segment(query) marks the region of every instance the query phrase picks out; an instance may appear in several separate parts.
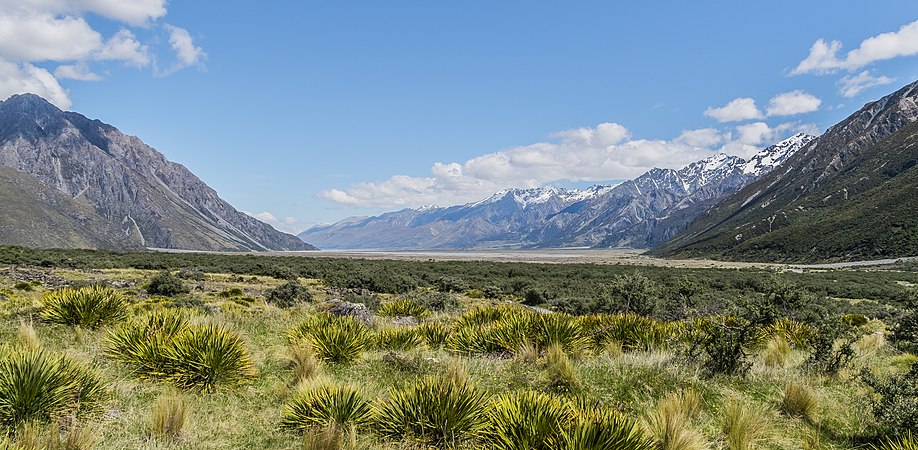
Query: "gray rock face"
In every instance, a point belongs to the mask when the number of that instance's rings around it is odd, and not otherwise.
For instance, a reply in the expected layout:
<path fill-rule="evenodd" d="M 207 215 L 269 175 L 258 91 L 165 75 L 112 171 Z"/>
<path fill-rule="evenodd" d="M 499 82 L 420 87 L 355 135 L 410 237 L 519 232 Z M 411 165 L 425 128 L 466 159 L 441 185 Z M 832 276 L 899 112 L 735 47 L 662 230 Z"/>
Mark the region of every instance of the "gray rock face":
<path fill-rule="evenodd" d="M 314 248 L 292 236 L 275 230 L 270 226 L 239 212 L 218 196 L 216 192 L 181 165 L 166 160 L 164 156 L 135 137 L 124 135 L 114 127 L 73 112 L 64 112 L 37 96 L 24 93 L 0 103 L 0 164 L 36 178 L 44 185 L 58 190 L 76 201 L 91 205 L 97 214 L 120 230 L 122 235 L 138 246 L 154 248 L 229 251 L 303 250 Z"/>
<path fill-rule="evenodd" d="M 337 303 L 331 307 L 328 311 L 331 314 L 338 316 L 352 317 L 368 325 L 372 325 L 372 321 L 373 313 L 363 304 L 343 301 Z"/>
<path fill-rule="evenodd" d="M 614 186 L 597 185 L 583 191 L 552 188 L 505 190 L 479 202 L 445 208 L 439 207 L 408 209 L 367 218 L 350 218 L 329 226 L 311 228 L 300 234 L 300 238 L 326 248 L 353 249 L 462 249 L 487 248 L 617 247 L 642 248 L 651 247 L 679 233 L 700 214 L 714 203 L 771 170 L 814 138 L 800 134 L 764 150 L 748 161 L 733 156 L 715 155 L 677 170 L 654 169 L 633 180 Z"/>

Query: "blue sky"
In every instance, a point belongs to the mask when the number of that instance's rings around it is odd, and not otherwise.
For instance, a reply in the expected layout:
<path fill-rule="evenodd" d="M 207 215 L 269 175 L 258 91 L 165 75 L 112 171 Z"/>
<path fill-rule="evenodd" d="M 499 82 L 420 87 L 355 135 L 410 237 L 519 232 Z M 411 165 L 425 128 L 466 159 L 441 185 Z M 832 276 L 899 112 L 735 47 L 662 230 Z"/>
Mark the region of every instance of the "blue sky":
<path fill-rule="evenodd" d="M 139 0 L 0 0 L 0 97 L 23 91 L 37 92 L 61 106 L 113 124 L 188 167 L 232 204 L 289 232 L 347 217 L 433 203 L 450 204 L 476 200 L 504 187 L 573 186 L 631 178 L 652 167 L 676 167 L 721 151 L 744 156 L 798 131 L 822 131 L 870 101 L 918 78 L 918 2 L 899 0 L 882 2 L 825 1 L 595 2 L 468 1 L 316 2 L 235 2 Z"/>

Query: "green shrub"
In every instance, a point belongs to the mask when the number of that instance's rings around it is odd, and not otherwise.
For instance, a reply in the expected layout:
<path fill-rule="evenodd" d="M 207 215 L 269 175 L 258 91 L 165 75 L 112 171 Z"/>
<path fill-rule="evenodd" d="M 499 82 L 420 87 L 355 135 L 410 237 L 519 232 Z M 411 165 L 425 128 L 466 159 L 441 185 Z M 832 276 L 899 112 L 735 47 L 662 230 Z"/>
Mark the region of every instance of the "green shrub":
<path fill-rule="evenodd" d="M 295 430 L 305 431 L 311 428 L 319 428 L 332 425 L 340 428 L 353 425 L 362 425 L 371 419 L 371 406 L 356 389 L 347 385 L 336 385 L 322 384 L 317 386 L 310 386 L 297 392 L 287 403 L 283 414 L 282 427 Z"/>
<path fill-rule="evenodd" d="M 281 308 L 291 308 L 313 301 L 312 295 L 307 288 L 295 280 L 290 280 L 279 286 L 267 292 L 265 297 L 267 302 Z"/>
<path fill-rule="evenodd" d="M 905 313 L 896 323 L 891 334 L 891 340 L 900 350 L 909 352 L 914 354 L 918 354 L 918 309 L 914 309 Z"/>
<path fill-rule="evenodd" d="M 98 410 L 107 397 L 106 389 L 102 381 L 94 372 L 63 357 L 56 356 L 41 350 L 25 350 L 3 354 L 0 358 L 0 426 L 8 433 L 26 422 L 46 422 L 67 415 L 80 415 Z"/>
<path fill-rule="evenodd" d="M 45 294 L 41 311 L 42 319 L 48 322 L 70 325 L 77 325 L 92 329 L 121 320 L 127 316 L 127 305 L 122 296 L 111 289 L 99 286 L 94 286 L 76 289 L 66 288 L 50 292 Z"/>
<path fill-rule="evenodd" d="M 30 283 L 26 282 L 19 282 L 14 285 L 14 289 L 22 291 L 32 291 L 34 290 L 34 286 Z"/>
<path fill-rule="evenodd" d="M 845 326 L 842 320 L 837 321 L 828 321 L 822 324 L 810 340 L 811 351 L 804 363 L 805 368 L 813 372 L 829 375 L 835 375 L 842 369 L 848 366 L 856 354 L 853 345 L 858 339 L 849 327 Z"/>
<path fill-rule="evenodd" d="M 417 290 L 406 295 L 406 298 L 427 309 L 433 311 L 455 311 L 459 306 L 458 297 L 446 291 L 442 292 L 427 290 Z"/>
<path fill-rule="evenodd" d="M 308 319 L 289 332 L 288 337 L 295 342 L 308 341 L 316 353 L 323 360 L 342 363 L 352 361 L 373 345 L 373 335 L 369 328 L 362 322 L 352 317 L 346 316 L 334 316 L 326 314 L 319 314 Z"/>
<path fill-rule="evenodd" d="M 239 288 L 232 288 L 220 292 L 216 294 L 218 297 L 225 298 L 229 298 L 240 297 L 244 295 L 244 291 Z"/>
<path fill-rule="evenodd" d="M 399 298 L 399 299 L 383 302 L 377 310 L 377 314 L 387 317 L 405 316 L 422 317 L 429 315 L 429 309 L 410 298 Z"/>
<path fill-rule="evenodd" d="M 873 414 L 882 427 L 883 431 L 894 434 L 899 434 L 911 431 L 918 430 L 918 363 L 912 363 L 909 371 L 902 375 L 890 377 L 886 380 L 881 380 L 865 369 L 861 372 L 861 377 L 867 385 L 873 389 L 876 394 L 873 404 Z"/>
<path fill-rule="evenodd" d="M 163 270 L 148 281 L 143 287 L 148 293 L 152 295 L 173 296 L 190 292 L 190 289 L 177 277 L 167 270 Z"/>
<path fill-rule="evenodd" d="M 456 445 L 479 437 L 485 424 L 483 418 L 485 404 L 482 393 L 470 384 L 440 377 L 427 377 L 393 391 L 387 399 L 378 405 L 375 420 L 376 430 L 384 436 L 392 438 L 409 438 L 440 447 Z"/>
<path fill-rule="evenodd" d="M 170 380 L 180 388 L 205 392 L 213 391 L 220 384 L 227 384 L 240 382 L 255 376 L 254 367 L 245 344 L 238 334 L 221 326 L 213 325 L 196 325 L 187 328 L 177 335 L 163 353 L 165 360 L 165 370 Z"/>
<path fill-rule="evenodd" d="M 415 348 L 424 343 L 424 338 L 417 327 L 398 327 L 394 328 L 387 328 L 379 330 L 376 334 L 376 344 L 378 348 L 386 350 L 407 350 Z"/>
<path fill-rule="evenodd" d="M 641 273 L 636 273 L 616 276 L 607 285 L 603 300 L 597 307 L 597 312 L 612 313 L 618 312 L 631 313 L 647 316 L 653 313 L 659 294 L 657 285 Z"/>
<path fill-rule="evenodd" d="M 695 321 L 690 332 L 692 342 L 687 354 L 691 359 L 703 361 L 703 366 L 709 375 L 716 375 L 720 374 L 745 376 L 752 364 L 749 360 L 749 349 L 756 345 L 757 336 L 754 324 L 742 319 L 730 317 L 721 317 L 706 321 Z"/>

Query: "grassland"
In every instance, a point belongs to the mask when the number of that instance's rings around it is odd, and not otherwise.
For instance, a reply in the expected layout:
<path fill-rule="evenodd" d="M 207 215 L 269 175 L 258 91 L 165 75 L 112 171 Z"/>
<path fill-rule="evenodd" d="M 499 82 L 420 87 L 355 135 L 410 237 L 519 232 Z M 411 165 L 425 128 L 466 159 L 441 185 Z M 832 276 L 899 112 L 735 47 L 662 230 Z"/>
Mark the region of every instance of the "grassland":
<path fill-rule="evenodd" d="M 874 416 L 875 391 L 861 380 L 864 368 L 882 379 L 906 372 L 917 358 L 887 343 L 888 333 L 910 304 L 918 274 L 911 271 L 822 271 L 811 273 L 776 273 L 770 270 L 732 270 L 465 262 L 383 261 L 200 255 L 125 254 L 2 249 L 0 257 L 0 342 L 6 343 L 2 354 L 37 347 L 88 365 L 106 385 L 108 394 L 102 408 L 86 415 L 60 415 L 26 428 L 6 429 L 12 439 L 26 445 L 30 434 L 89 434 L 77 448 L 124 449 L 262 448 L 267 449 L 336 448 L 500 448 L 488 423 L 499 401 L 535 393 L 561 401 L 622 414 L 654 448 L 771 449 L 851 449 L 879 441 L 886 428 Z M 111 333 L 123 324 L 157 311 L 179 311 L 193 323 L 219 325 L 241 336 L 255 373 L 242 381 L 221 384 L 209 392 L 178 387 L 167 377 L 142 377 L 135 368 L 107 355 Z M 819 329 L 808 317 L 860 314 L 868 318 L 834 341 L 834 350 L 848 346 L 851 359 L 836 371 L 814 370 L 807 362 L 815 344 L 794 343 L 795 332 L 758 332 L 770 328 L 763 322 L 754 338 L 741 342 L 747 367 L 737 372 L 711 373 L 711 354 L 698 351 L 699 333 L 719 323 L 751 321 L 777 285 L 793 284 L 801 297 L 785 313 L 817 333 Z M 424 437 L 386 433 L 376 417 L 402 389 L 430 379 L 460 379 L 482 396 L 483 430 L 443 444 Z M 370 406 L 369 417 L 344 427 L 340 444 L 321 444 L 324 427 L 284 427 L 288 403 L 319 385 L 353 387 Z M 47 292 L 89 284 L 109 286 L 127 301 L 127 318 L 96 328 L 50 323 L 43 315 Z M 351 360 L 323 358 L 310 324 L 341 300 L 366 304 L 373 313 L 366 328 L 367 345 Z M 639 272 L 650 281 L 651 304 L 644 324 L 618 336 L 593 323 L 618 325 L 635 314 L 610 306 L 617 284 Z M 190 292 L 167 296 L 149 295 L 143 286 L 162 269 L 178 270 Z M 294 278 L 308 290 L 307 300 L 286 309 L 266 301 L 269 292 Z M 176 420 L 170 406 L 188 416 L 174 431 L 164 432 L 163 418 Z M 546 320 L 574 331 L 568 338 L 547 332 Z M 498 340 L 493 329 L 511 329 L 516 320 L 524 327 Z M 433 340 L 419 329 L 426 326 L 443 330 L 442 340 Z M 471 320 L 483 311 L 504 311 L 502 318 Z M 307 331 L 309 346 L 290 336 L 299 327 Z M 676 308 L 679 298 L 692 304 Z"/>

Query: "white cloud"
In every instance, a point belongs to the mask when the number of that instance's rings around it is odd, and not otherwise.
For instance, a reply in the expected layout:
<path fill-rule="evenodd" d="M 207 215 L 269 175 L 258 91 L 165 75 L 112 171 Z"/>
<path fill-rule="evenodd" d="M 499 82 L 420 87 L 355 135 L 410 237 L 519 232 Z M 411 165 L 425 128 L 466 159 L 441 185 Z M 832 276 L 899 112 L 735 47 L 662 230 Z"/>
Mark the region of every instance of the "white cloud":
<path fill-rule="evenodd" d="M 126 29 L 122 28 L 114 35 L 99 49 L 94 53 L 93 58 L 99 60 L 113 60 L 122 61 L 131 66 L 138 67 L 144 67 L 150 64 L 151 60 L 150 52 L 148 47 L 140 43 L 135 37 L 133 33 Z"/>
<path fill-rule="evenodd" d="M 790 74 L 803 74 L 807 73 L 822 74 L 832 73 L 842 70 L 854 71 L 875 62 L 905 56 L 910 56 L 918 54 L 918 20 L 901 27 L 898 31 L 883 33 L 866 39 L 855 49 L 850 51 L 843 57 L 838 57 L 842 47 L 842 42 L 835 40 L 828 42 L 822 39 L 817 40 L 811 48 L 808 55 Z"/>
<path fill-rule="evenodd" d="M 41 95 L 56 104 L 70 106 L 71 102 L 67 93 L 60 85 L 59 80 L 67 79 L 86 80 L 98 80 L 102 77 L 93 68 L 102 61 L 115 61 L 131 67 L 155 67 L 154 52 L 150 47 L 156 43 L 155 36 L 146 44 L 133 32 L 140 30 L 148 36 L 155 33 L 149 29 L 157 25 L 157 32 L 168 32 L 170 48 L 176 52 L 178 61 L 168 73 L 193 65 L 199 65 L 205 56 L 203 49 L 194 45 L 187 31 L 158 21 L 166 14 L 166 0 L 0 0 L 0 61 L 3 65 L 2 95 L 31 92 Z M 87 21 L 86 14 L 94 14 L 93 25 L 105 18 L 122 27 L 107 38 Z M 39 66 L 55 65 L 54 74 Z"/>
<path fill-rule="evenodd" d="M 27 63 L 14 63 L 0 59 L 0 99 L 5 99 L 14 94 L 25 93 L 34 93 L 41 96 L 62 109 L 67 109 L 71 106 L 71 102 L 66 92 L 51 73 L 46 70 Z"/>
<path fill-rule="evenodd" d="M 865 90 L 872 87 L 891 84 L 895 79 L 885 76 L 874 76 L 868 71 L 863 71 L 856 75 L 849 75 L 842 78 L 837 82 L 840 88 L 839 93 L 845 97 L 853 97 L 859 94 Z"/>
<path fill-rule="evenodd" d="M 820 99 L 812 95 L 801 90 L 793 91 L 779 94 L 770 99 L 769 103 L 766 109 L 768 116 L 786 116 L 812 112 L 818 110 L 822 102 Z"/>
<path fill-rule="evenodd" d="M 740 121 L 754 119 L 760 119 L 764 117 L 757 107 L 753 98 L 736 98 L 723 107 L 716 108 L 710 107 L 705 111 L 704 115 L 715 119 L 720 122 L 725 122 Z"/>
<path fill-rule="evenodd" d="M 71 79 L 85 81 L 97 81 L 102 79 L 102 77 L 94 73 L 87 67 L 85 63 L 80 63 L 76 64 L 67 64 L 58 66 L 55 70 L 54 76 L 59 79 Z"/>
<path fill-rule="evenodd" d="M 424 177 L 398 175 L 382 181 L 357 183 L 346 189 L 327 189 L 317 196 L 343 205 L 384 209 L 415 207 L 428 204 L 460 204 L 479 200 L 507 187 L 536 187 L 559 182 L 603 181 L 634 178 L 654 167 L 679 168 L 723 150 L 746 158 L 761 149 L 760 144 L 771 144 L 780 136 L 802 127 L 798 124 L 786 124 L 772 128 L 759 122 L 737 129 L 738 139 L 732 139 L 733 132 L 709 128 L 685 131 L 672 140 L 631 139 L 627 129 L 616 123 L 601 124 L 593 128 L 579 128 L 552 134 L 553 140 L 503 150 L 479 156 L 463 162 L 437 162 L 432 165 L 429 175 Z"/>
<path fill-rule="evenodd" d="M 167 24 L 164 27 L 169 34 L 169 41 L 172 48 L 176 54 L 178 61 L 176 65 L 172 70 L 175 70 L 196 65 L 200 65 L 204 58 L 206 58 L 206 54 L 201 47 L 195 46 L 192 38 L 187 30 Z"/>
<path fill-rule="evenodd" d="M 275 215 L 270 212 L 266 211 L 259 213 L 251 213 L 244 211 L 241 212 L 268 224 L 280 231 L 295 234 L 301 232 L 307 227 L 294 217 L 286 217 L 282 219 L 278 219 Z"/>

